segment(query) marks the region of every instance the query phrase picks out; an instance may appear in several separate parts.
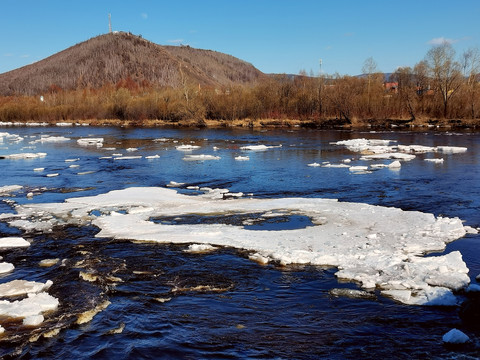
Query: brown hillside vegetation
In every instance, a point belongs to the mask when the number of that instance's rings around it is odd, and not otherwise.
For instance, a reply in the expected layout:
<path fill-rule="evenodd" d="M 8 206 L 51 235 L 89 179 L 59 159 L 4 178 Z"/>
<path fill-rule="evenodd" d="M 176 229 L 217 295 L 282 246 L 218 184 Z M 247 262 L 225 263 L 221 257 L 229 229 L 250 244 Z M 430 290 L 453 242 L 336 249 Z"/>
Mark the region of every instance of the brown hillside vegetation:
<path fill-rule="evenodd" d="M 148 84 L 155 87 L 167 86 L 177 88 L 187 83 L 216 86 L 226 86 L 234 83 L 251 84 L 264 75 L 253 66 L 232 56 L 213 51 L 196 49 L 186 46 L 179 47 L 158 45 L 142 38 L 129 33 L 120 32 L 98 36 L 78 44 L 38 62 L 0 75 L 0 95 L 27 95 L 42 94 L 52 87 L 68 90 L 83 88 L 99 88 L 107 84 L 115 84 L 128 78 L 139 84 Z"/>
<path fill-rule="evenodd" d="M 455 61 L 455 53 L 449 44 L 433 47 L 422 61 L 412 67 L 398 68 L 387 82 L 384 74 L 369 66 L 364 76 L 323 75 L 313 76 L 265 75 L 246 62 L 218 52 L 184 47 L 160 46 L 128 33 L 118 33 L 99 36 L 74 46 L 37 63 L 0 75 L 0 123 L 76 121 L 99 125 L 104 124 L 150 126 L 160 125 L 175 126 L 305 126 L 319 128 L 341 127 L 434 125 L 453 127 L 480 127 L 480 51 L 463 54 L 462 63 Z"/>

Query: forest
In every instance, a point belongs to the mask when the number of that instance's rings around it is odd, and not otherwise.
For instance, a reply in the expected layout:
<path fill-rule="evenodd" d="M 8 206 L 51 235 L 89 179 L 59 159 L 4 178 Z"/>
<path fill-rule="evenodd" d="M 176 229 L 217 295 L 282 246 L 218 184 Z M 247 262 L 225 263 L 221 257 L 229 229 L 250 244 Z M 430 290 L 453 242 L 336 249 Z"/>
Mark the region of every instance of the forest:
<path fill-rule="evenodd" d="M 88 121 L 95 124 L 110 119 L 134 125 L 159 124 L 191 124 L 202 126 L 214 122 L 222 126 L 231 126 L 236 121 L 239 126 L 252 126 L 262 120 L 267 120 L 272 124 L 284 124 L 296 119 L 305 125 L 317 127 L 342 125 L 358 126 L 387 123 L 406 124 L 460 124 L 475 125 L 480 117 L 480 93 L 479 89 L 480 53 L 477 49 L 469 49 L 457 58 L 455 51 L 449 43 L 431 47 L 424 59 L 412 67 L 401 67 L 387 77 L 377 69 L 375 61 L 371 57 L 365 61 L 362 76 L 314 74 L 307 75 L 303 70 L 299 75 L 271 75 L 249 84 L 203 85 L 183 76 L 178 86 L 161 86 L 146 80 L 139 81 L 128 76 L 116 82 L 107 82 L 100 86 L 84 86 L 73 89 L 65 89 L 53 83 L 42 94 L 28 95 L 12 95 L 0 97 L 0 122 L 35 122 Z"/>

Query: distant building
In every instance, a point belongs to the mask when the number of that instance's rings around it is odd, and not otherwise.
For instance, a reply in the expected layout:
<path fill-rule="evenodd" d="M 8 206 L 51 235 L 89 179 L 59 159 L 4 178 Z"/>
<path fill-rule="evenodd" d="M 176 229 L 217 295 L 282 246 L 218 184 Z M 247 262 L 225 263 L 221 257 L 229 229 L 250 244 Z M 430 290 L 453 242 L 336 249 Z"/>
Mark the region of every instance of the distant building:
<path fill-rule="evenodd" d="M 398 91 L 398 82 L 385 82 L 384 84 L 384 88 L 386 92 L 395 93 L 399 92 Z"/>

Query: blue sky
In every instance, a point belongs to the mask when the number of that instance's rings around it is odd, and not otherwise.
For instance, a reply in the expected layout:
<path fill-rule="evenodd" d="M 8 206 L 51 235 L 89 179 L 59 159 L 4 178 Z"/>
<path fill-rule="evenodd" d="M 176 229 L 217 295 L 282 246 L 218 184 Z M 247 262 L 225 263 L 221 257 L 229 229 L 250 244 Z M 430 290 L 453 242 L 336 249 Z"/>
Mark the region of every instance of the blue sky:
<path fill-rule="evenodd" d="M 108 32 L 108 14 L 111 13 L 113 30 L 129 31 L 158 44 L 169 45 L 187 44 L 193 47 L 214 50 L 230 54 L 251 63 L 265 73 L 297 73 L 302 70 L 318 74 L 321 58 L 323 73 L 359 75 L 366 58 L 373 57 L 380 71 L 391 72 L 400 66 L 413 66 L 422 59 L 433 44 L 443 40 L 451 42 L 459 57 L 467 47 L 480 47 L 480 0 L 445 1 L 441 0 L 364 1 L 356 0 L 271 0 L 202 0 L 165 1 L 161 0 L 116 1 L 68 0 L 0 0 L 0 74 L 42 59 L 92 37 Z"/>

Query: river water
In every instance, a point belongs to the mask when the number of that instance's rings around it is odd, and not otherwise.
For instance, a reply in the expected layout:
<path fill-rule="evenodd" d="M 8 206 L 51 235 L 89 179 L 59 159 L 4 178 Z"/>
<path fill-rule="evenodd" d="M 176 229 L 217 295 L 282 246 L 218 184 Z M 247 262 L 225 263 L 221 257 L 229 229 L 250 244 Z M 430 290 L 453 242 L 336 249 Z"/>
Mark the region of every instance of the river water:
<path fill-rule="evenodd" d="M 476 358 L 480 356 L 480 328 L 463 323 L 459 316 L 459 307 L 408 306 L 379 295 L 366 299 L 335 296 L 329 290 L 336 288 L 358 288 L 355 283 L 340 283 L 334 275 L 336 269 L 311 266 L 260 265 L 250 260 L 245 250 L 226 247 L 206 254 L 186 253 L 188 238 L 185 245 L 136 243 L 95 237 L 98 228 L 68 226 L 27 234 L 0 221 L 0 237 L 22 235 L 33 244 L 27 249 L 1 250 L 4 261 L 15 264 L 15 271 L 1 276 L 0 282 L 22 279 L 55 283 L 48 292 L 59 299 L 60 307 L 37 329 L 26 328 L 14 321 L 2 323 L 9 334 L 0 339 L 0 356 L 15 358 L 79 358 L 223 359 L 244 358 L 280 359 L 407 358 Z M 187 192 L 186 186 L 224 188 L 258 198 L 307 197 L 330 198 L 432 213 L 437 216 L 458 217 L 471 227 L 480 227 L 480 133 L 427 131 L 367 131 L 271 130 L 262 132 L 241 130 L 193 130 L 89 127 L 2 127 L 0 131 L 21 136 L 23 141 L 0 143 L 0 155 L 24 152 L 46 152 L 47 157 L 32 159 L 0 159 L 0 185 L 22 185 L 24 189 L 2 198 L 18 204 L 56 202 L 72 197 L 94 195 L 135 186 L 165 186 L 173 181 L 183 184 L 178 191 Z M 358 155 L 332 142 L 354 138 L 387 139 L 410 145 L 468 147 L 467 152 L 450 154 L 420 154 L 397 170 L 384 169 L 357 175 L 345 168 L 311 167 L 311 163 L 337 163 L 352 157 L 354 165 L 364 165 Z M 446 252 L 460 249 L 473 283 L 480 272 L 480 235 L 468 235 L 446 246 Z M 444 347 L 441 336 L 453 328 L 462 329 L 473 341 L 459 348 Z M 92 309 L 108 300 L 111 304 L 86 324 L 78 325 L 75 321 L 79 313 Z M 76 139 L 88 137 L 104 138 L 103 147 L 77 145 Z M 218 161 L 183 161 L 185 154 L 202 154 L 218 156 Z M 63 263 L 47 268 L 38 266 L 40 259 L 63 258 Z M 35 142 L 41 135 L 71 138 L 64 142 Z M 129 160 L 101 159 L 113 153 L 143 157 Z M 240 147 L 261 144 L 272 146 L 265 151 L 243 151 Z M 98 277 L 94 282 L 84 281 L 78 274 L 86 269 Z M 46 332 L 50 328 L 60 329 L 57 335 L 36 339 L 34 335 Z M 176 146 L 189 144 L 200 147 L 188 153 L 176 150 Z M 14 213 L 11 202 L 0 203 L 0 213 Z M 429 163 L 423 158 L 443 157 L 443 164 Z M 283 228 L 302 226 L 300 218 Z M 249 156 L 249 161 L 234 160 L 238 156 Z M 145 159 L 154 154 L 159 158 Z"/>

